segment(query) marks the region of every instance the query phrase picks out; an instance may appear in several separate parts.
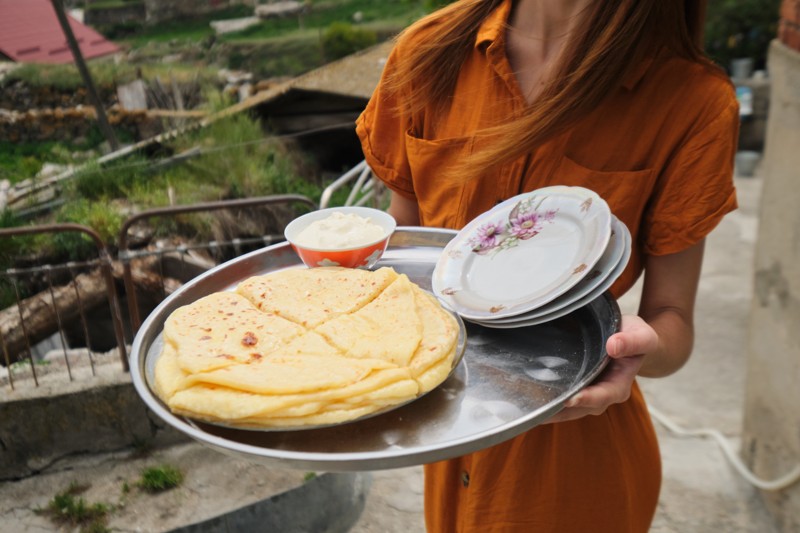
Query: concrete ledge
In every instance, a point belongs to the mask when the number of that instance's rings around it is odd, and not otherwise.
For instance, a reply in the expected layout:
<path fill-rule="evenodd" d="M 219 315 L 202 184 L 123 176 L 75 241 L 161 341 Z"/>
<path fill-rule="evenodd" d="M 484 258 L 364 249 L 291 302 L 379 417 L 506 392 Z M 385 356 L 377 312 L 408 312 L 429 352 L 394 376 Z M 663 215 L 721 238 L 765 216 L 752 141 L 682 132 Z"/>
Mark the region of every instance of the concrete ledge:
<path fill-rule="evenodd" d="M 209 533 L 255 531 L 272 531 L 284 533 L 346 533 L 355 525 L 363 511 L 371 480 L 370 474 L 364 473 L 355 473 L 337 474 L 328 473 L 314 478 L 297 488 L 205 521 L 171 530 L 170 533 Z"/>
<path fill-rule="evenodd" d="M 9 481 L 40 473 L 64 458 L 77 455 L 111 452 L 137 446 L 159 447 L 187 441 L 186 437 L 165 424 L 148 410 L 137 394 L 127 373 L 122 372 L 117 363 L 98 366 L 98 376 L 65 383 L 65 376 L 60 376 L 58 383 L 44 383 L 38 387 L 20 383 L 16 391 L 4 390 L 3 400 L 0 404 L 0 480 Z"/>

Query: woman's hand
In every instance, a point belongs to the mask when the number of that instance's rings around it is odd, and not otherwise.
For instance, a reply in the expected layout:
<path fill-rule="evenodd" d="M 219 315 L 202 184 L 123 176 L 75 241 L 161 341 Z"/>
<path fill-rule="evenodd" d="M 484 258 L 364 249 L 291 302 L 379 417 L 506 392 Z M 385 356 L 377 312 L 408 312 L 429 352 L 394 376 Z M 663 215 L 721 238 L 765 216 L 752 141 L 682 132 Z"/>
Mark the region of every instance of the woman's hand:
<path fill-rule="evenodd" d="M 588 415 L 600 415 L 611 405 L 628 401 L 632 385 L 637 374 L 649 377 L 664 377 L 677 371 L 688 359 L 692 349 L 694 335 L 693 322 L 693 310 L 702 261 L 704 241 L 700 242 L 680 252 L 661 256 L 647 256 L 645 260 L 645 277 L 638 315 L 623 315 L 621 330 L 608 339 L 606 348 L 611 360 L 605 369 L 595 381 L 567 401 L 564 409 L 548 421 L 553 422 L 572 420 Z"/>
<path fill-rule="evenodd" d="M 592 383 L 567 401 L 564 409 L 548 420 L 548 423 L 572 420 L 588 415 L 600 415 L 611 405 L 624 402 L 629 398 L 633 382 L 643 363 L 644 354 L 656 351 L 659 341 L 656 331 L 640 317 L 635 315 L 623 315 L 621 330 L 608 339 L 606 348 L 611 360 L 599 377 Z"/>

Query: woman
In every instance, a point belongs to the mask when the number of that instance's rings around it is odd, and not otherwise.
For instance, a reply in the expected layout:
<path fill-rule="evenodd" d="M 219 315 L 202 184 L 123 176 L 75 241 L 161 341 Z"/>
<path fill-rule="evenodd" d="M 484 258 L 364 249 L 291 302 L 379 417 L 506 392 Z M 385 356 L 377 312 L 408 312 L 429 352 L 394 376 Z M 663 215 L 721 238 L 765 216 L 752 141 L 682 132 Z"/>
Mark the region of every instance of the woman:
<path fill-rule="evenodd" d="M 392 191 L 390 211 L 400 224 L 459 228 L 507 197 L 549 185 L 579 185 L 597 191 L 632 232 L 634 247 L 627 269 L 611 289 L 616 296 L 624 294 L 644 271 L 643 292 L 637 316 L 624 316 L 621 331 L 608 339 L 607 350 L 614 361 L 597 381 L 575 396 L 553 420 L 503 444 L 462 457 L 426 466 L 426 524 L 430 532 L 647 532 L 656 508 L 660 484 L 660 460 L 655 434 L 635 376 L 662 377 L 677 371 L 688 359 L 693 344 L 693 309 L 706 235 L 737 204 L 731 177 L 738 130 L 738 109 L 732 85 L 704 56 L 700 49 L 703 3 L 690 0 L 461 0 L 418 22 L 401 35 L 385 68 L 383 79 L 356 126 L 368 164 Z"/>

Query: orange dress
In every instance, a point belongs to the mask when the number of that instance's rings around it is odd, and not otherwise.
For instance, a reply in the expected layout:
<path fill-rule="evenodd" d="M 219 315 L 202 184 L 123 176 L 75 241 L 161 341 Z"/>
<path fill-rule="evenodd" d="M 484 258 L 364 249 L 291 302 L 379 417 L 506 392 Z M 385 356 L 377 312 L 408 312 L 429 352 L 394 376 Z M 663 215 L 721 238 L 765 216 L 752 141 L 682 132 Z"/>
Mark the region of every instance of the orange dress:
<path fill-rule="evenodd" d="M 432 110 L 410 118 L 396 113 L 398 95 L 378 88 L 356 125 L 367 162 L 392 191 L 418 203 L 421 225 L 458 229 L 499 202 L 520 193 L 551 185 L 579 185 L 597 191 L 631 231 L 634 245 L 629 266 L 610 290 L 618 297 L 630 288 L 643 270 L 643 256 L 676 253 L 702 240 L 736 204 L 731 168 L 738 135 L 738 107 L 731 82 L 711 68 L 681 58 L 665 49 L 635 67 L 605 103 L 568 130 L 486 177 L 458 183 L 442 182 L 441 170 L 473 150 L 478 142 L 472 133 L 520 110 L 526 104 L 505 55 L 505 24 L 512 4 L 508 0 L 490 15 L 479 30 L 473 50 L 463 65 L 449 111 L 435 117 Z M 657 503 L 662 474 L 657 441 L 641 392 L 635 383 L 630 399 L 601 414 L 573 421 L 539 426 L 511 440 L 478 452 L 425 466 L 425 521 L 430 533 L 548 532 L 639 533 L 648 531 Z M 393 68 L 392 57 L 412 47 L 431 27 L 398 41 L 385 67 L 385 73 Z"/>

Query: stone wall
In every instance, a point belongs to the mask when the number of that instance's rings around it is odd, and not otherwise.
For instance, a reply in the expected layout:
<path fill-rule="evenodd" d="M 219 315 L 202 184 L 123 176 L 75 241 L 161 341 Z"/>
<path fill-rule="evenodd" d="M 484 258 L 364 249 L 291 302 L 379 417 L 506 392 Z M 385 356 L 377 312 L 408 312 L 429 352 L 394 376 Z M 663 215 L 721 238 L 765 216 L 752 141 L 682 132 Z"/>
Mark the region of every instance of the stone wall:
<path fill-rule="evenodd" d="M 230 6 L 241 4 L 252 5 L 254 0 L 143 0 L 146 7 L 146 22 L 149 24 L 181 17 L 194 16 L 200 14 L 207 13 Z"/>
<path fill-rule="evenodd" d="M 33 109 L 22 112 L 4 110 L 0 109 L 0 138 L 12 142 L 69 141 L 74 142 L 78 139 L 87 138 L 93 129 L 97 127 L 95 107 L 77 106 L 70 108 L 55 108 Z M 149 137 L 161 130 L 161 124 L 159 120 L 149 117 L 145 111 L 126 111 L 115 107 L 107 111 L 108 122 L 118 130 L 125 131 L 135 138 Z"/>
<path fill-rule="evenodd" d="M 164 21 L 196 16 L 239 4 L 253 5 L 255 0 L 143 0 L 128 2 L 124 5 L 109 7 L 93 7 L 84 10 L 84 22 L 92 26 L 109 27 L 116 25 L 135 23 L 155 24 Z"/>
<path fill-rule="evenodd" d="M 764 479 L 776 479 L 786 474 L 800 462 L 800 311 L 800 212 L 797 208 L 800 200 L 800 65 L 800 0 L 783 0 L 779 36 L 770 49 L 768 63 L 771 80 L 770 114 L 768 119 L 763 167 L 764 180 L 758 240 L 756 250 L 754 290 L 751 308 L 747 351 L 748 365 L 742 453 L 755 473 Z M 786 533 L 800 531 L 800 482 L 778 491 L 763 491 L 763 498 L 774 517 L 779 530 Z"/>
<path fill-rule="evenodd" d="M 84 23 L 91 26 L 108 26 L 117 24 L 138 23 L 144 22 L 146 17 L 146 7 L 144 2 L 130 2 L 124 5 L 114 7 L 90 8 L 84 10 Z"/>
<path fill-rule="evenodd" d="M 74 107 L 81 105 L 90 107 L 93 103 L 86 88 L 82 84 L 75 87 L 60 88 L 50 85 L 33 85 L 18 80 L 0 84 L 0 109 L 11 110 L 25 110 L 37 108 Z M 115 85 L 95 83 L 98 95 L 102 101 L 109 104 L 115 101 L 116 95 L 116 89 Z"/>

